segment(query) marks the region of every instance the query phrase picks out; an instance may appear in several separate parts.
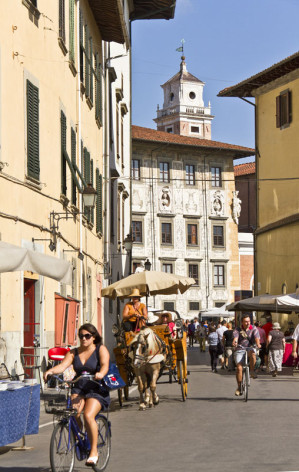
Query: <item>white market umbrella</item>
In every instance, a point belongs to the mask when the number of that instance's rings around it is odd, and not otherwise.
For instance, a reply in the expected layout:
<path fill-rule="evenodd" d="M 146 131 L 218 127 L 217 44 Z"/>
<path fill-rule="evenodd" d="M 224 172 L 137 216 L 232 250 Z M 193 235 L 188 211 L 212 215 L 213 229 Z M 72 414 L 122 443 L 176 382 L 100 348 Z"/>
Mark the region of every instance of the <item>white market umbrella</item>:
<path fill-rule="evenodd" d="M 66 284 L 71 284 L 72 276 L 72 268 L 70 263 L 64 260 L 25 248 L 13 245 L 0 241 L 0 273 L 19 271 L 30 271 L 53 279 Z"/>

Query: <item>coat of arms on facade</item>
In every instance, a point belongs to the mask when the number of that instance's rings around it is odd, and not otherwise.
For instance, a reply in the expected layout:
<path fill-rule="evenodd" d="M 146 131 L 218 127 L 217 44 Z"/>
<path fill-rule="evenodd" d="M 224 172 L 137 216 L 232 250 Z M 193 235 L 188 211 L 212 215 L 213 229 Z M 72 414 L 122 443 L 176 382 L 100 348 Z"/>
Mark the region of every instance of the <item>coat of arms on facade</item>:
<path fill-rule="evenodd" d="M 188 200 L 185 206 L 187 213 L 194 214 L 196 214 L 198 209 L 198 205 L 195 202 L 195 196 L 196 196 L 195 192 L 190 192 L 188 196 Z"/>
<path fill-rule="evenodd" d="M 159 197 L 159 207 L 161 212 L 171 212 L 172 202 L 171 203 L 172 197 L 170 187 L 166 186 L 161 189 Z"/>
<path fill-rule="evenodd" d="M 217 216 L 224 216 L 224 196 L 222 192 L 218 190 L 214 192 L 213 192 L 211 196 L 211 214 Z"/>
<path fill-rule="evenodd" d="M 239 223 L 239 219 L 241 212 L 241 204 L 242 202 L 240 198 L 238 197 L 239 191 L 233 191 L 232 210 L 232 217 L 235 223 L 237 224 Z"/>

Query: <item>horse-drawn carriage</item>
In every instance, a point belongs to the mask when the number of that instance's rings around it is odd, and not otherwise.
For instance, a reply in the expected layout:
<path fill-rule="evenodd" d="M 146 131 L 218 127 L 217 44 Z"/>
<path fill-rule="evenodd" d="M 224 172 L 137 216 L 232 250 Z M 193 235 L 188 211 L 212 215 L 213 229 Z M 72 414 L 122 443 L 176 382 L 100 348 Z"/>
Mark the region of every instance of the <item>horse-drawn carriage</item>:
<path fill-rule="evenodd" d="M 119 401 L 122 406 L 123 398 L 128 399 L 129 389 L 136 375 L 140 397 L 140 406 L 144 404 L 142 397 L 142 393 L 146 388 L 145 376 L 151 376 L 150 388 L 151 392 L 150 399 L 154 404 L 158 402 L 155 392 L 155 382 L 164 375 L 168 376 L 168 383 L 174 382 L 179 383 L 183 401 L 187 398 L 187 355 L 186 334 L 183 330 L 183 324 L 179 314 L 175 312 L 174 320 L 176 327 L 176 332 L 174 337 L 167 324 L 152 325 L 140 329 L 139 333 L 125 333 L 121 324 L 115 325 L 113 330 L 117 340 L 117 345 L 114 351 L 117 364 L 121 375 L 126 384 L 125 389 L 119 391 Z M 145 270 L 131 275 L 112 284 L 102 290 L 102 296 L 112 299 L 118 298 L 129 298 L 133 289 L 138 289 L 141 296 L 150 296 L 159 294 L 163 295 L 182 294 L 196 282 L 193 278 L 162 272 Z M 150 359 L 145 362 L 146 351 Z M 145 372 L 144 366 L 148 367 L 148 372 Z M 151 365 L 153 370 L 150 372 Z M 146 392 L 146 401 L 148 393 Z"/>
<path fill-rule="evenodd" d="M 155 374 L 159 383 L 166 383 L 161 379 L 168 377 L 167 383 L 178 383 L 180 387 L 183 402 L 187 396 L 188 373 L 187 368 L 187 352 L 186 333 L 183 329 L 183 323 L 178 312 L 155 311 L 155 316 L 161 320 L 161 315 L 166 314 L 170 316 L 175 326 L 173 331 L 169 328 L 169 324 L 165 323 L 147 325 L 137 333 L 125 332 L 121 324 L 114 325 L 113 330 L 118 345 L 114 348 L 114 352 L 119 371 L 126 384 L 125 388 L 118 391 L 118 395 L 120 406 L 122 406 L 124 399 L 128 400 L 129 394 L 129 388 L 132 384 L 135 378 L 136 368 L 141 368 L 147 364 L 158 364 L 158 372 Z M 158 403 L 158 398 L 155 393 L 155 386 L 153 392 L 153 404 Z"/>

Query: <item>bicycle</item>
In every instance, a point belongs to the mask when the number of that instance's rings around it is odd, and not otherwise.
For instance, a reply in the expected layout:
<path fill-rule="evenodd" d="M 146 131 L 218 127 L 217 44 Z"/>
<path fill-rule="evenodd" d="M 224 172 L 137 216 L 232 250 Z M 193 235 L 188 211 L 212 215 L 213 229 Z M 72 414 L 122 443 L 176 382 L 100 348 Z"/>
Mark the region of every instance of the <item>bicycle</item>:
<path fill-rule="evenodd" d="M 242 366 L 242 381 L 240 387 L 240 391 L 241 395 L 244 395 L 244 401 L 247 402 L 248 400 L 248 389 L 250 385 L 250 367 L 248 355 L 248 351 L 253 349 L 251 348 L 253 347 L 244 347 L 239 345 L 237 346 L 243 349 L 241 350 L 245 350 L 245 357 L 244 362 Z"/>
<path fill-rule="evenodd" d="M 64 384 L 67 390 L 67 394 L 62 404 L 59 400 L 50 400 L 45 407 L 47 413 L 53 414 L 58 418 L 58 422 L 55 426 L 51 437 L 50 446 L 50 461 L 52 472 L 72 472 L 75 464 L 75 455 L 80 462 L 88 457 L 90 450 L 90 443 L 86 432 L 81 430 L 75 418 L 76 412 L 71 403 L 71 389 L 79 379 L 83 378 L 94 381 L 94 375 L 83 375 L 74 380 L 67 383 L 58 377 L 54 376 L 59 382 Z M 109 411 L 105 415 L 101 412 L 95 417 L 98 427 L 98 442 L 97 446 L 99 459 L 97 464 L 90 467 L 96 472 L 101 472 L 106 468 L 110 457 L 111 443 L 111 423 L 108 419 Z"/>

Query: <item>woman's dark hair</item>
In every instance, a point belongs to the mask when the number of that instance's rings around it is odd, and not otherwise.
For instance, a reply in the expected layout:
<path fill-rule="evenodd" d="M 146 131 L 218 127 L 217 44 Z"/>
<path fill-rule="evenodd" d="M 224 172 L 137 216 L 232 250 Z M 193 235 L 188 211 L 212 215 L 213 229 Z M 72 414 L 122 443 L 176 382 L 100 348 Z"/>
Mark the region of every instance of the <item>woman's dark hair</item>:
<path fill-rule="evenodd" d="M 210 325 L 209 329 L 209 333 L 215 332 L 216 330 L 216 328 L 212 325 Z"/>
<path fill-rule="evenodd" d="M 101 344 L 102 342 L 102 338 L 94 325 L 90 323 L 84 323 L 79 329 L 79 335 L 83 329 L 87 331 L 94 336 L 94 344 Z"/>

